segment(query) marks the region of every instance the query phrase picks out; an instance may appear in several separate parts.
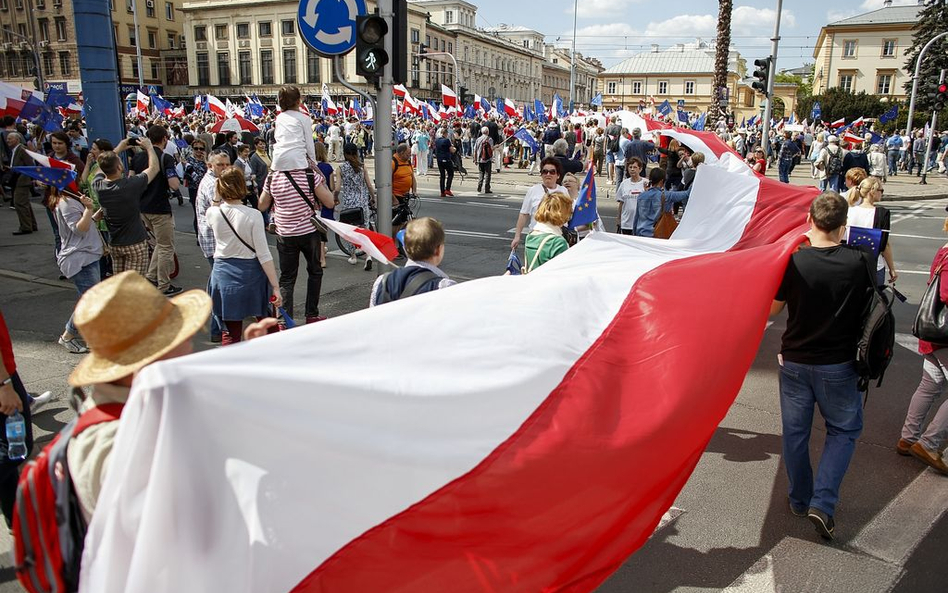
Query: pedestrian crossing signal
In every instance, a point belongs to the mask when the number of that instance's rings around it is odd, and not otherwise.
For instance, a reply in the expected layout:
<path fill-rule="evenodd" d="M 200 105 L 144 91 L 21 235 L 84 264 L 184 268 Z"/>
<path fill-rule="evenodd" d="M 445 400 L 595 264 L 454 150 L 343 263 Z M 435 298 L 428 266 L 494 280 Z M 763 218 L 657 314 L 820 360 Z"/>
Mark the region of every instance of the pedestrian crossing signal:
<path fill-rule="evenodd" d="M 381 76 L 383 67 L 389 62 L 389 57 L 384 48 L 384 40 L 389 28 L 385 20 L 381 16 L 375 15 L 357 16 L 356 23 L 357 32 L 356 49 L 356 74 L 370 80 L 376 80 Z"/>
<path fill-rule="evenodd" d="M 936 87 L 936 92 L 934 98 L 934 111 L 942 111 L 948 102 L 948 83 L 942 82 Z"/>

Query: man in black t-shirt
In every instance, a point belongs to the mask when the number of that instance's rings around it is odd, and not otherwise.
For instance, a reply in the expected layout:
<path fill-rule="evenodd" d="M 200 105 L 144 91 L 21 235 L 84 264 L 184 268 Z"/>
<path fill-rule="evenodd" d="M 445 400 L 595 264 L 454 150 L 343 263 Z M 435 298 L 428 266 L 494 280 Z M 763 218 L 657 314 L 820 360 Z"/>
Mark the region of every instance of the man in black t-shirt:
<path fill-rule="evenodd" d="M 146 228 L 154 234 L 156 244 L 149 263 L 146 278 L 154 284 L 167 296 L 172 296 L 183 291 L 180 287 L 172 285 L 170 276 L 174 268 L 174 221 L 170 201 L 170 192 L 179 190 L 180 181 L 177 175 L 175 158 L 163 152 L 170 138 L 167 131 L 163 126 L 154 125 L 149 128 L 146 135 L 153 146 L 151 150 L 155 151 L 160 160 L 159 173 L 147 186 L 141 197 L 141 211 Z M 145 150 L 135 155 L 132 160 L 131 169 L 137 174 L 147 170 L 150 157 Z"/>
<path fill-rule="evenodd" d="M 776 315 L 786 306 L 788 310 L 787 328 L 782 338 L 779 387 L 783 430 L 783 453 L 790 484 L 789 505 L 793 515 L 809 517 L 825 540 L 834 538 L 834 514 L 841 482 L 850 462 L 863 425 L 861 395 L 857 388 L 858 373 L 855 368 L 856 343 L 861 332 L 862 318 L 873 284 L 867 259 L 861 250 L 839 244 L 847 220 L 848 203 L 835 192 L 824 192 L 813 201 L 809 213 L 809 245 L 798 250 L 791 258 L 771 309 L 771 315 Z M 815 405 L 819 407 L 825 422 L 827 434 L 815 481 L 810 463 L 809 441 Z"/>

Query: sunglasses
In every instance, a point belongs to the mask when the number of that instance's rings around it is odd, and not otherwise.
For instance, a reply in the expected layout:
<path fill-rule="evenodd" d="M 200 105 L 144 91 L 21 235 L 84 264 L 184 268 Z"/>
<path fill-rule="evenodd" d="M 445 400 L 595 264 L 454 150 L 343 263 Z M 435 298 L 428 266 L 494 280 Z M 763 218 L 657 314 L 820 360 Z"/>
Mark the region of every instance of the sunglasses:
<path fill-rule="evenodd" d="M 202 151 L 206 150 L 206 148 L 202 146 L 195 146 L 191 149 L 196 151 L 198 150 Z"/>
<path fill-rule="evenodd" d="M 547 169 L 543 169 L 542 171 L 541 169 L 541 174 L 548 174 L 553 175 L 557 174 L 557 171 L 555 170 Z"/>

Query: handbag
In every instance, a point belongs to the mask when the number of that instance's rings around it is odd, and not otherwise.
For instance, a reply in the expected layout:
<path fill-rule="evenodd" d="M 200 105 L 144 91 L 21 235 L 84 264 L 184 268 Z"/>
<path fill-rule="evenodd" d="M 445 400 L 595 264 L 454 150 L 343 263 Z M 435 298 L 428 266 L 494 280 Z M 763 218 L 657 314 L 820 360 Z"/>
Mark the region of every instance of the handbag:
<path fill-rule="evenodd" d="M 364 213 L 363 208 L 356 206 L 358 207 L 353 207 L 342 209 L 339 214 L 339 221 L 346 224 L 360 227 L 364 226 Z"/>
<path fill-rule="evenodd" d="M 920 302 L 912 330 L 913 335 L 922 340 L 941 344 L 948 343 L 948 311 L 945 304 L 940 297 L 940 273 L 945 262 L 945 257 L 937 266 L 929 282 L 928 287 Z"/>
<path fill-rule="evenodd" d="M 668 239 L 677 228 L 679 222 L 674 218 L 674 214 L 665 210 L 665 193 L 663 189 L 661 196 L 661 200 L 660 215 L 655 224 L 653 235 L 655 238 Z"/>

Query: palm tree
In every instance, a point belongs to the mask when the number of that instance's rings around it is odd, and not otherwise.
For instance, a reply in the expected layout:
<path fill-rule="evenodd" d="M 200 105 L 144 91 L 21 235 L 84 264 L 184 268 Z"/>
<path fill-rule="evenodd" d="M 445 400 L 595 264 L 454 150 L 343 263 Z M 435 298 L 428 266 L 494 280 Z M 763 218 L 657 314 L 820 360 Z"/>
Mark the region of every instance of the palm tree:
<path fill-rule="evenodd" d="M 717 30 L 713 88 L 712 95 L 712 104 L 709 110 L 710 119 L 715 123 L 726 118 L 728 110 L 726 106 L 721 106 L 717 89 L 727 87 L 728 77 L 729 49 L 731 37 L 731 20 L 733 5 L 733 0 L 719 0 L 719 12 Z"/>

